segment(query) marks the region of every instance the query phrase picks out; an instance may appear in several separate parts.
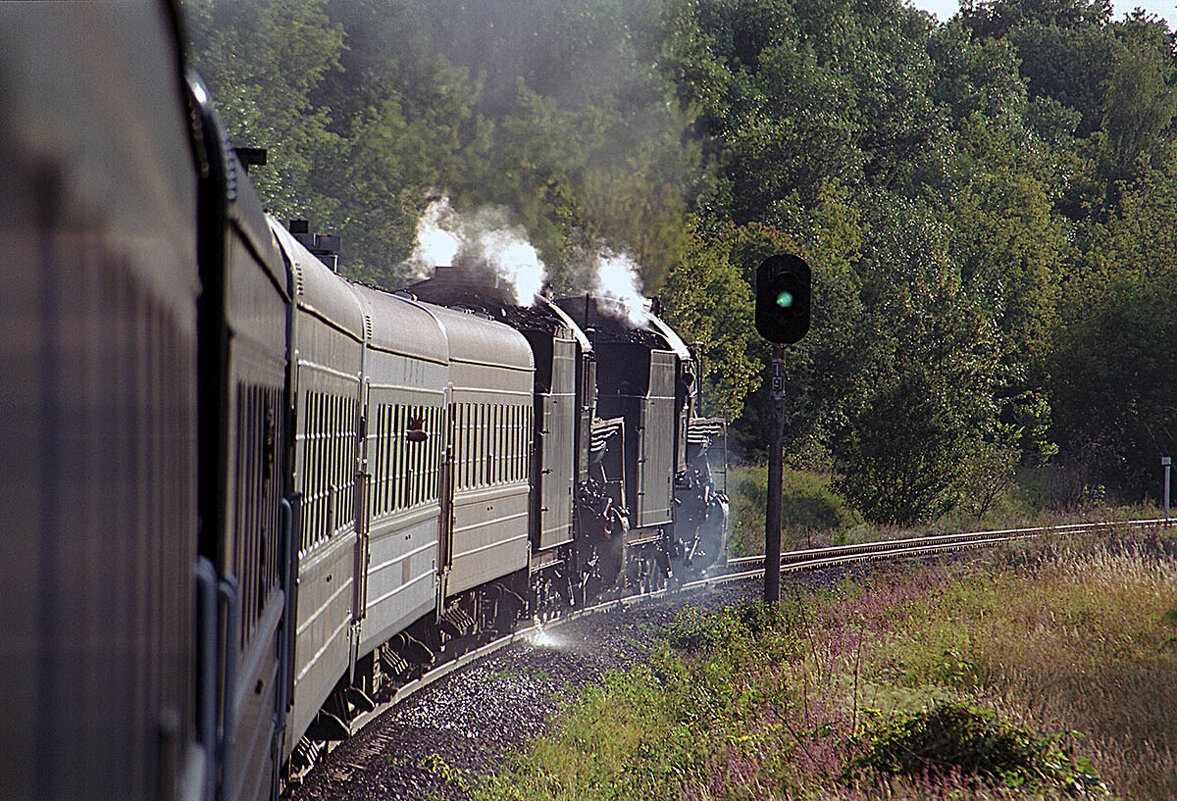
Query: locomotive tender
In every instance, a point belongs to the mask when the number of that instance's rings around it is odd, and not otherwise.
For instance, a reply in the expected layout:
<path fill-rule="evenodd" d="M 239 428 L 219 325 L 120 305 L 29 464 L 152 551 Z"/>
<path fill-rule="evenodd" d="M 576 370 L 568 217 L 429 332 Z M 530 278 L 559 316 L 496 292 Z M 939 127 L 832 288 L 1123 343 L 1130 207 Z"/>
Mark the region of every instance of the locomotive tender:
<path fill-rule="evenodd" d="M 638 332 L 615 323 L 589 298 L 519 307 L 474 274 L 446 272 L 401 294 L 348 283 L 323 262 L 322 239 L 267 218 L 198 78 L 185 72 L 176 4 L 129 0 L 117 3 L 16 5 L 0 9 L 0 157 L 5 265 L 0 274 L 1 473 L 5 490 L 0 539 L 0 700 L 9 722 L 0 738 L 0 798 L 266 799 L 314 759 L 324 742 L 348 736 L 351 719 L 439 660 L 511 629 L 517 621 L 639 588 L 655 588 L 721 558 L 727 505 L 710 472 L 722 466 L 723 423 L 697 414 L 697 366 L 683 342 L 656 317 Z"/>

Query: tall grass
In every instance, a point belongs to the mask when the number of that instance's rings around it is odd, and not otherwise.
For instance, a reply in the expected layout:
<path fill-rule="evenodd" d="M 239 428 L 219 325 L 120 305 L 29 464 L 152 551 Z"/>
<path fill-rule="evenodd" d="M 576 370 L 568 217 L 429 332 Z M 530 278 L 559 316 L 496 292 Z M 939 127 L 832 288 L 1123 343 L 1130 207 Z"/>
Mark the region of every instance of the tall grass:
<path fill-rule="evenodd" d="M 1120 797 L 1128 799 L 1177 799 L 1177 728 L 1171 724 L 1177 705 L 1175 635 L 1177 568 L 1166 543 L 1093 543 L 1035 550 L 1011 549 L 985 558 L 987 571 L 955 565 L 897 569 L 877 573 L 864 584 L 803 593 L 772 607 L 749 605 L 713 614 L 687 608 L 649 664 L 611 676 L 497 776 L 473 783 L 470 793 L 480 799 L 738 799 L 1027 798 Z"/>

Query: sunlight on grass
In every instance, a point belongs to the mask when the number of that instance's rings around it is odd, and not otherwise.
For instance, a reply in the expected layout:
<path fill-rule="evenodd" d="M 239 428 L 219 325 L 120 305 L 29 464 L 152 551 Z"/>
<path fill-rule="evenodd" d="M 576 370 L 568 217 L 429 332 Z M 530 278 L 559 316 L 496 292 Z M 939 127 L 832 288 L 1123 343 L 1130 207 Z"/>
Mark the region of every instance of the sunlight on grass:
<path fill-rule="evenodd" d="M 1172 543 L 1153 541 L 1011 548 L 958 565 L 881 570 L 864 586 L 846 585 L 789 599 L 771 608 L 756 603 L 711 614 L 687 607 L 650 663 L 607 678 L 498 776 L 474 780 L 466 787 L 476 799 L 723 799 L 1042 798 L 1109 797 L 1148 799 L 1177 798 L 1177 729 L 1170 724 L 1177 697 L 1174 687 L 1177 572 Z"/>

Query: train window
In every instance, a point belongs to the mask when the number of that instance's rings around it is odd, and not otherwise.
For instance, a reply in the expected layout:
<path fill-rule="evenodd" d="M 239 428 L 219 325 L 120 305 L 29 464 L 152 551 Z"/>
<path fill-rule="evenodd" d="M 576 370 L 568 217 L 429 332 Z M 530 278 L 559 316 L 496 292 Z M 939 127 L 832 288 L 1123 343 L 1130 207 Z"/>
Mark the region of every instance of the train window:
<path fill-rule="evenodd" d="M 420 481 L 415 479 L 421 475 L 422 461 L 422 452 L 420 446 L 416 444 L 411 447 L 410 455 L 411 468 L 407 480 L 409 495 L 409 506 L 416 506 L 420 500 Z M 408 410 L 409 422 L 420 416 L 420 407 L 413 407 Z"/>
<path fill-rule="evenodd" d="M 304 431 L 304 467 L 306 472 L 304 497 L 308 508 L 308 530 L 304 547 L 310 548 L 318 541 L 318 495 L 319 473 L 318 448 L 319 444 L 317 435 L 318 427 L 318 396 L 309 392 L 306 403 L 307 409 Z"/>
<path fill-rule="evenodd" d="M 418 443 L 413 444 L 413 474 L 418 479 L 412 482 L 413 492 L 413 506 L 417 506 L 421 501 L 421 476 L 424 472 L 425 466 L 425 449 Z M 425 410 L 419 406 L 413 407 L 412 419 L 416 420 L 420 420 Z"/>
<path fill-rule="evenodd" d="M 383 475 L 383 490 L 382 511 L 386 514 L 395 508 L 396 475 L 397 463 L 395 459 L 396 435 L 396 407 L 390 403 L 382 407 L 382 424 L 384 428 L 382 433 L 383 453 L 382 467 Z"/>
<path fill-rule="evenodd" d="M 495 470 L 497 483 L 507 480 L 505 469 L 507 462 L 507 450 L 508 440 L 506 428 L 506 412 L 509 407 L 502 405 L 497 405 L 496 411 L 495 440 L 496 444 L 495 453 Z"/>
<path fill-rule="evenodd" d="M 507 443 L 504 428 L 503 414 L 505 407 L 500 404 L 494 407 L 494 435 L 493 440 L 496 445 L 493 449 L 494 465 L 494 479 L 496 483 L 501 483 L 505 477 L 503 473 L 504 456 Z"/>
<path fill-rule="evenodd" d="M 468 486 L 477 486 L 476 454 L 477 450 L 477 404 L 467 404 L 467 439 L 468 445 L 466 455 L 468 478 Z"/>
<path fill-rule="evenodd" d="M 406 433 L 411 415 L 410 408 L 401 404 L 398 408 L 399 417 L 397 426 L 398 448 L 398 462 L 399 492 L 397 505 L 399 509 L 408 508 L 412 503 L 411 493 L 412 463 L 411 447 L 407 440 Z"/>
<path fill-rule="evenodd" d="M 343 403 L 344 418 L 341 432 L 343 448 L 345 456 L 340 465 L 341 477 L 341 483 L 344 488 L 343 525 L 354 525 L 355 515 L 355 507 L 356 439 L 357 429 L 356 400 L 348 397 Z"/>
<path fill-rule="evenodd" d="M 428 500 L 432 500 L 436 495 L 435 489 L 436 467 L 436 446 L 440 437 L 436 424 L 436 407 L 430 407 L 426 410 L 425 421 L 426 430 L 430 433 L 426 448 L 428 448 L 426 473 L 427 477 L 426 495 Z"/>
<path fill-rule="evenodd" d="M 462 461 L 464 450 L 463 432 L 461 427 L 462 415 L 462 405 L 451 406 L 451 414 L 454 421 L 452 428 L 453 432 L 452 440 L 453 446 L 453 468 L 455 488 L 462 488 L 465 484 Z"/>
<path fill-rule="evenodd" d="M 315 543 L 329 536 L 328 502 L 330 481 L 328 444 L 326 437 L 328 414 L 326 397 L 316 397 L 315 443 L 316 477 L 315 491 L 316 499 L 316 520 Z"/>
<path fill-rule="evenodd" d="M 389 442 L 391 461 L 390 468 L 390 492 L 389 507 L 390 511 L 401 508 L 401 475 L 403 470 L 401 426 L 402 422 L 402 410 L 400 405 L 390 405 L 390 423 Z"/>
<path fill-rule="evenodd" d="M 484 484 L 489 485 L 493 483 L 493 475 L 492 471 L 493 461 L 493 445 L 494 441 L 493 430 L 493 405 L 483 405 L 483 426 L 482 430 L 483 442 L 481 465 Z"/>
<path fill-rule="evenodd" d="M 529 456 L 527 449 L 527 444 L 529 436 L 528 423 L 527 417 L 529 412 L 528 407 L 521 407 L 520 412 L 519 435 L 518 434 L 519 449 L 517 454 L 519 477 L 522 480 L 526 478 L 528 474 Z"/>
<path fill-rule="evenodd" d="M 460 443 L 460 431 L 458 424 L 460 412 L 457 406 L 452 404 L 447 408 L 448 428 L 449 435 L 448 440 L 452 450 L 451 455 L 452 463 L 451 467 L 452 479 L 455 489 L 459 487 L 461 482 L 459 461 L 461 448 Z"/>
<path fill-rule="evenodd" d="M 305 417 L 303 425 L 303 490 L 308 513 L 305 519 L 303 542 L 304 550 L 311 548 L 319 539 L 319 501 L 320 469 L 319 458 L 320 442 L 318 434 L 319 428 L 319 399 L 317 394 L 308 392 L 304 405 Z"/>
<path fill-rule="evenodd" d="M 337 468 L 338 460 L 336 430 L 335 424 L 337 416 L 335 398 L 329 394 L 325 399 L 324 410 L 325 417 L 323 433 L 324 439 L 324 471 L 327 481 L 326 525 L 325 535 L 328 539 L 333 536 L 336 525 L 336 519 L 338 500 L 336 496 L 337 478 L 338 473 Z"/>
<path fill-rule="evenodd" d="M 373 519 L 384 513 L 384 492 L 386 475 L 384 462 L 386 449 L 384 438 L 386 434 L 386 426 L 384 416 L 385 407 L 381 405 L 376 408 L 375 415 L 375 438 L 374 442 L 375 452 L 372 464 L 372 494 L 371 511 Z"/>
<path fill-rule="evenodd" d="M 473 475 L 473 486 L 479 486 L 482 484 L 481 455 L 482 438 L 481 433 L 481 420 L 482 404 L 474 404 L 473 409 L 474 416 L 473 423 L 473 451 L 471 455 L 472 462 L 471 466 Z"/>
<path fill-rule="evenodd" d="M 433 421 L 432 430 L 439 433 L 433 439 L 433 482 L 431 490 L 432 497 L 437 498 L 440 494 L 440 484 L 442 457 L 444 442 L 441 436 L 442 408 L 437 406 L 433 411 Z"/>
<path fill-rule="evenodd" d="M 487 426 L 485 431 L 486 437 L 486 447 L 484 457 L 487 484 L 491 484 L 495 483 L 497 478 L 494 471 L 495 453 L 495 445 L 497 438 L 494 422 L 496 409 L 496 405 L 490 405 L 486 407 L 487 421 Z"/>
<path fill-rule="evenodd" d="M 464 417 L 464 404 L 458 404 L 451 408 L 456 421 L 454 435 L 454 471 L 456 488 L 464 488 L 466 484 L 464 456 L 465 452 L 465 441 L 463 425 Z"/>
<path fill-rule="evenodd" d="M 328 394 L 325 400 L 324 454 L 327 483 L 328 502 L 326 507 L 327 513 L 326 538 L 330 538 L 334 535 L 337 524 L 339 502 L 338 493 L 338 465 L 341 454 L 339 453 L 337 431 L 338 420 L 337 397 Z"/>
<path fill-rule="evenodd" d="M 455 480 L 457 488 L 464 488 L 467 483 L 465 472 L 465 452 L 466 444 L 463 424 L 465 415 L 464 404 L 454 406 L 452 412 L 455 416 L 456 422 L 454 441 L 454 468 Z"/>

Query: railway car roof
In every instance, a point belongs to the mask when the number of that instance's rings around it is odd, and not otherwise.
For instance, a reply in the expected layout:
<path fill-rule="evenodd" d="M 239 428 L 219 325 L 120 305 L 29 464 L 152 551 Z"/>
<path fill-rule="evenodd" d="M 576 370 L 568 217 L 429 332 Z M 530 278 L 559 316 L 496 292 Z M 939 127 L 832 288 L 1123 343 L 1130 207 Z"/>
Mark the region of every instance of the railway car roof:
<path fill-rule="evenodd" d="M 346 332 L 362 342 L 364 336 L 364 318 L 359 299 L 352 284 L 335 273 L 294 238 L 281 223 L 271 217 L 269 224 L 288 260 L 292 290 L 299 308 Z"/>
<path fill-rule="evenodd" d="M 370 347 L 415 358 L 445 364 L 449 359 L 449 346 L 445 332 L 436 318 L 420 305 L 382 290 L 364 286 L 354 286 L 355 291 L 371 320 Z"/>
<path fill-rule="evenodd" d="M 285 294 L 289 291 L 285 267 L 281 259 L 279 246 L 268 219 L 250 181 L 246 177 L 246 172 L 233 150 L 229 149 L 227 153 L 227 169 L 236 177 L 228 182 L 232 188 L 229 199 L 229 216 L 240 230 L 263 264 L 270 277 Z"/>
<path fill-rule="evenodd" d="M 523 335 L 514 329 L 489 319 L 470 313 L 419 302 L 421 307 L 429 312 L 444 330 L 448 341 L 451 360 L 526 371 L 534 371 L 534 359 L 531 348 Z"/>

